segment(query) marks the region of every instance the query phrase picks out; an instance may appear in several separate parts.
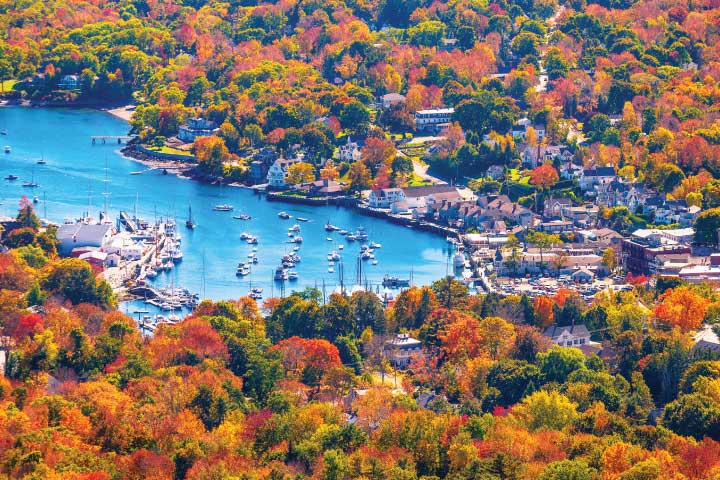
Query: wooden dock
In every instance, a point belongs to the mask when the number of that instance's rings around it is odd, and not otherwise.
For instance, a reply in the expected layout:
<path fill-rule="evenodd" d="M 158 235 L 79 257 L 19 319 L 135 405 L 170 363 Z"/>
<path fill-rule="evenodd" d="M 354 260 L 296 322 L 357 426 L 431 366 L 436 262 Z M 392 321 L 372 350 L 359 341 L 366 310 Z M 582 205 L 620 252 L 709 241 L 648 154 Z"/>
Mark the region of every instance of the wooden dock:
<path fill-rule="evenodd" d="M 132 136 L 124 135 L 115 136 L 113 135 L 106 135 L 104 136 L 91 136 L 91 140 L 92 144 L 96 144 L 98 142 L 102 142 L 103 145 L 109 141 L 115 141 L 119 144 L 126 143 L 132 139 Z"/>

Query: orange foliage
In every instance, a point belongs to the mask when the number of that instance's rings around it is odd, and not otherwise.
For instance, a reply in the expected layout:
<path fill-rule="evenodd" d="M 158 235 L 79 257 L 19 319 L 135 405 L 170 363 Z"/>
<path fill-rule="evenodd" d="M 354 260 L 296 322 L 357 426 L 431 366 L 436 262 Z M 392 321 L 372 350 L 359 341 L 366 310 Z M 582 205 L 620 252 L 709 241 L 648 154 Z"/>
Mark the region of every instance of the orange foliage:
<path fill-rule="evenodd" d="M 655 317 L 661 322 L 672 327 L 678 327 L 683 331 L 687 331 L 696 329 L 701 325 L 710 304 L 709 300 L 701 296 L 689 286 L 681 286 L 676 288 L 668 290 L 659 297 L 659 301 L 654 310 Z"/>

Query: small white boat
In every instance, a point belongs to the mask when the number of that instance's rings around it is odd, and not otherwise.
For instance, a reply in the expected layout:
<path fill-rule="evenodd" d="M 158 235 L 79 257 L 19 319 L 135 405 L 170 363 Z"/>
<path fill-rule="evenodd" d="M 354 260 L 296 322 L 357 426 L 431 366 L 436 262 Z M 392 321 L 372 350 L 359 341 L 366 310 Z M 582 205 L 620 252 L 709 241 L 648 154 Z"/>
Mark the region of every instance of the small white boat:
<path fill-rule="evenodd" d="M 300 236 L 296 236 L 290 241 L 293 243 L 298 243 L 298 244 L 303 242 L 303 238 Z"/>
<path fill-rule="evenodd" d="M 246 240 L 252 236 L 250 234 L 246 232 L 242 232 L 240 235 L 240 239 L 242 240 Z"/>
<path fill-rule="evenodd" d="M 330 237 L 326 237 L 326 241 L 332 241 L 334 240 Z"/>
<path fill-rule="evenodd" d="M 294 281 L 298 280 L 299 276 L 297 272 L 295 270 L 291 270 L 287 272 L 288 280 L 293 281 Z"/>
<path fill-rule="evenodd" d="M 39 203 L 39 198 L 38 196 L 34 196 L 33 199 L 33 203 L 35 204 Z"/>
<path fill-rule="evenodd" d="M 257 237 L 251 236 L 246 240 L 247 244 L 253 245 L 257 245 L 258 244 L 258 240 Z"/>
<path fill-rule="evenodd" d="M 303 222 L 309 222 L 309 219 L 301 217 L 297 217 L 297 220 Z"/>
<path fill-rule="evenodd" d="M 300 247 L 299 246 L 295 246 L 294 248 L 293 246 L 293 251 L 296 252 L 300 250 Z"/>
<path fill-rule="evenodd" d="M 231 211 L 235 208 L 231 205 L 225 204 L 221 204 L 213 207 L 213 210 L 216 211 Z"/>
<path fill-rule="evenodd" d="M 378 260 L 374 259 L 372 262 L 372 265 L 378 265 Z"/>
<path fill-rule="evenodd" d="M 292 217 L 290 215 L 283 211 L 278 213 L 278 217 L 282 219 L 288 219 Z"/>
<path fill-rule="evenodd" d="M 344 245 L 340 244 L 339 246 L 338 244 L 338 249 L 341 250 L 345 249 L 344 248 Z"/>
<path fill-rule="evenodd" d="M 334 269 L 331 265 L 328 269 L 328 273 L 334 273 Z"/>
<path fill-rule="evenodd" d="M 140 175 L 144 172 L 140 171 L 134 171 L 130 172 L 130 175 Z"/>
<path fill-rule="evenodd" d="M 11 151 L 11 147 L 9 146 L 5 146 L 4 149 L 5 153 L 10 153 Z"/>
<path fill-rule="evenodd" d="M 301 228 L 299 224 L 294 224 L 293 226 L 288 228 L 288 231 L 291 232 L 298 232 L 302 229 Z"/>
<path fill-rule="evenodd" d="M 382 245 L 378 243 L 374 242 L 371 242 L 369 246 L 373 249 L 378 249 L 382 247 Z"/>

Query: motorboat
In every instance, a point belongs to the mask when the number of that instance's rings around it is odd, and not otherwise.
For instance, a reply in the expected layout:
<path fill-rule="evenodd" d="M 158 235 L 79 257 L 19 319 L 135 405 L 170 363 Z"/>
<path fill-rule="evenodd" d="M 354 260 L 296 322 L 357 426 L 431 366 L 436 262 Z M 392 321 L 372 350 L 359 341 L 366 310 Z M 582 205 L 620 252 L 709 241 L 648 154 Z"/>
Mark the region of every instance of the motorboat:
<path fill-rule="evenodd" d="M 37 195 L 33 197 L 33 203 L 35 204 L 39 203 L 39 198 Z"/>
<path fill-rule="evenodd" d="M 372 262 L 372 265 L 378 265 L 378 260 L 374 259 Z"/>
<path fill-rule="evenodd" d="M 130 172 L 130 175 L 140 175 L 144 172 L 140 171 L 134 171 Z"/>
<path fill-rule="evenodd" d="M 345 249 L 344 248 L 344 245 L 340 244 L 339 246 L 338 244 L 338 249 L 341 250 Z"/>
<path fill-rule="evenodd" d="M 309 219 L 302 217 L 297 217 L 297 220 L 303 222 L 309 222 Z"/>
<path fill-rule="evenodd" d="M 18 179 L 19 177 L 16 175 L 10 174 L 3 178 L 6 180 L 13 181 Z"/>
<path fill-rule="evenodd" d="M 327 254 L 328 261 L 329 260 L 338 261 L 342 258 L 341 257 L 336 251 L 333 251 Z"/>
<path fill-rule="evenodd" d="M 256 257 L 253 257 L 251 260 L 253 264 L 257 264 L 259 261 L 260 260 Z"/>
<path fill-rule="evenodd" d="M 258 300 L 262 299 L 262 293 L 253 291 L 251 291 L 248 293 L 248 297 L 254 299 L 254 300 Z"/>
<path fill-rule="evenodd" d="M 326 241 L 332 241 L 334 240 L 330 237 L 326 237 Z"/>
<path fill-rule="evenodd" d="M 351 234 L 349 234 L 345 236 L 346 240 L 350 242 L 354 242 L 356 239 L 355 235 Z"/>
<path fill-rule="evenodd" d="M 236 276 L 246 276 L 250 274 L 251 272 L 251 270 L 249 266 L 244 266 L 237 269 L 236 270 Z"/>
<path fill-rule="evenodd" d="M 378 249 L 382 247 L 382 245 L 378 243 L 374 242 L 372 242 L 369 244 L 370 248 L 374 249 Z"/>
<path fill-rule="evenodd" d="M 246 240 L 247 244 L 253 245 L 257 245 L 258 244 L 258 240 L 257 237 L 253 236 L 251 236 Z"/>
<path fill-rule="evenodd" d="M 298 232 L 302 229 L 301 228 L 298 224 L 294 224 L 293 226 L 288 228 L 288 231 L 291 232 Z"/>
<path fill-rule="evenodd" d="M 409 287 L 410 281 L 406 279 L 400 279 L 399 277 L 393 276 L 385 275 L 382 282 L 383 287 L 390 288 L 394 288 Z"/>
<path fill-rule="evenodd" d="M 293 243 L 298 243 L 298 244 L 303 242 L 303 238 L 300 236 L 296 236 L 290 241 Z"/>
<path fill-rule="evenodd" d="M 299 277 L 298 273 L 294 270 L 291 270 L 287 272 L 288 280 L 293 281 L 297 281 Z"/>
<path fill-rule="evenodd" d="M 231 205 L 225 204 L 221 204 L 213 207 L 213 210 L 216 211 L 231 211 L 235 208 Z"/>
<path fill-rule="evenodd" d="M 250 238 L 251 236 L 250 234 L 246 232 L 242 232 L 240 235 L 240 239 L 242 240 L 246 240 Z"/>
<path fill-rule="evenodd" d="M 325 225 L 325 227 L 324 227 L 326 231 L 331 232 L 337 230 L 337 228 L 328 221 Z"/>
<path fill-rule="evenodd" d="M 341 228 L 338 233 L 343 236 L 348 234 L 349 232 L 346 230 L 342 230 Z"/>
<path fill-rule="evenodd" d="M 242 214 L 233 216 L 234 219 L 243 220 L 250 220 L 251 218 L 252 217 L 247 214 L 243 214 L 245 213 Z"/>
<path fill-rule="evenodd" d="M 334 270 L 333 266 L 329 266 L 328 271 L 328 273 L 334 273 L 335 270 Z"/>
<path fill-rule="evenodd" d="M 299 246 L 295 246 L 294 248 L 293 246 L 293 251 L 296 252 L 300 250 L 300 247 Z"/>
<path fill-rule="evenodd" d="M 277 281 L 284 281 L 288 279 L 288 277 L 286 269 L 282 266 L 278 266 L 275 271 L 274 276 L 274 280 Z"/>
<path fill-rule="evenodd" d="M 40 165 L 44 165 L 48 163 L 47 162 L 44 158 L 38 159 L 36 163 Z"/>
<path fill-rule="evenodd" d="M 11 152 L 11 148 L 8 144 L 8 146 L 5 146 L 4 149 L 5 153 L 9 153 Z"/>
<path fill-rule="evenodd" d="M 287 213 L 283 211 L 278 213 L 278 217 L 282 219 L 288 219 L 292 217 Z"/>
<path fill-rule="evenodd" d="M 38 187 L 40 185 L 33 181 L 24 181 L 22 185 L 23 187 L 34 188 Z"/>
<path fill-rule="evenodd" d="M 368 260 L 374 258 L 374 254 L 368 250 L 366 250 L 362 252 L 361 257 L 362 260 Z"/>
<path fill-rule="evenodd" d="M 365 230 L 361 225 L 357 230 L 354 236 L 356 240 L 361 241 L 365 241 L 368 239 L 368 235 Z"/>

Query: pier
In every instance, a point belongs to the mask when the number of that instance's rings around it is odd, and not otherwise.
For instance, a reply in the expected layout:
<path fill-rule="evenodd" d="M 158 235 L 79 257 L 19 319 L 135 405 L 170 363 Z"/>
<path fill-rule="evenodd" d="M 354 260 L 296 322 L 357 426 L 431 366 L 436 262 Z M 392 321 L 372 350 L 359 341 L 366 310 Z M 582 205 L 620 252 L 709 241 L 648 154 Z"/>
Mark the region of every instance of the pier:
<path fill-rule="evenodd" d="M 102 136 L 91 136 L 91 140 L 92 144 L 96 144 L 99 140 L 103 145 L 109 141 L 115 141 L 119 144 L 126 143 L 130 141 L 130 140 L 134 138 L 133 136 L 121 135 L 108 135 Z"/>

